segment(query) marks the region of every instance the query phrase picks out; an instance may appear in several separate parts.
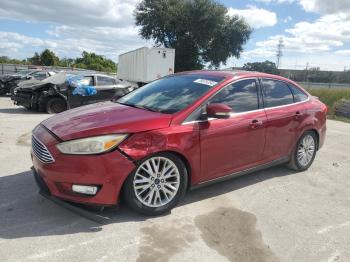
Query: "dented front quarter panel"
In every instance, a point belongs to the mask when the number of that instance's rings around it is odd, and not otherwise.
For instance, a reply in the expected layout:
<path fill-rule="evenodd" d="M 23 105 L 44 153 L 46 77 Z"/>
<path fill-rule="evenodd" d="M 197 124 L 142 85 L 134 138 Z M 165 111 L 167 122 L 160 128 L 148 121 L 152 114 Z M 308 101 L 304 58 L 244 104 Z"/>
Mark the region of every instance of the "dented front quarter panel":
<path fill-rule="evenodd" d="M 189 170 L 191 179 L 191 184 L 194 184 L 198 183 L 200 174 L 200 147 L 198 147 L 199 141 L 199 131 L 197 122 L 192 124 L 176 126 L 171 126 L 167 128 L 133 134 L 118 147 L 127 155 L 135 161 L 139 161 L 143 159 L 159 152 L 171 152 L 176 154 L 184 160 Z"/>

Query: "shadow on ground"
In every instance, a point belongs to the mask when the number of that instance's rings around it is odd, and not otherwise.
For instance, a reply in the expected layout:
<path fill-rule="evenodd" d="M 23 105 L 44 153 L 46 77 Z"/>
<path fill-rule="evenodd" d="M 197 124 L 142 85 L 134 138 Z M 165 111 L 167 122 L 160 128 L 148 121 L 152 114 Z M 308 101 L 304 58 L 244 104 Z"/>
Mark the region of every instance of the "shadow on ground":
<path fill-rule="evenodd" d="M 72 234 L 84 232 L 97 232 L 102 230 L 101 224 L 96 223 L 87 217 L 63 207 L 45 198 L 38 194 L 38 190 L 31 171 L 27 171 L 14 175 L 0 177 L 0 239 L 11 239 L 36 236 L 59 235 Z M 282 176 L 290 175 L 295 173 L 284 167 L 280 166 L 240 177 L 191 191 L 186 196 L 180 206 L 186 205 L 209 198 L 223 194 L 267 180 Z M 84 207 L 84 211 L 88 211 L 92 215 L 107 217 L 105 224 L 147 220 L 152 218 L 143 216 L 135 213 L 128 209 L 123 203 L 118 207 L 105 208 L 102 212 L 95 209 Z"/>

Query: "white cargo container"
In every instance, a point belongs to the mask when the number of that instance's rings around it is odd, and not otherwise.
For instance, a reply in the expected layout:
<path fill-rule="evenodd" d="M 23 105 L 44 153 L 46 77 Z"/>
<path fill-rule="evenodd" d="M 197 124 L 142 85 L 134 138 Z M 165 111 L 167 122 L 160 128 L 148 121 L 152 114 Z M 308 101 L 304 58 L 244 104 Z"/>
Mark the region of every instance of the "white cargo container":
<path fill-rule="evenodd" d="M 139 83 L 147 83 L 170 74 L 173 74 L 174 72 L 175 50 L 166 48 L 153 48 L 144 47 L 119 55 L 117 77 L 120 79 L 132 82 Z"/>

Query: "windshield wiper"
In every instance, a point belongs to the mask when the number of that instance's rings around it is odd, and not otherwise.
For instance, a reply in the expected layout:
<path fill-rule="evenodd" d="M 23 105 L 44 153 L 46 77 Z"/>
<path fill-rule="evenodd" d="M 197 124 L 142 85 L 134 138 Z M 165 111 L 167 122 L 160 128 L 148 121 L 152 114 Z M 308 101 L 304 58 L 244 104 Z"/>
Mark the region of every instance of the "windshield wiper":
<path fill-rule="evenodd" d="M 160 112 L 152 108 L 146 106 L 140 105 L 132 104 L 117 102 L 118 103 L 123 105 L 132 107 L 140 109 L 142 109 L 154 112 Z"/>

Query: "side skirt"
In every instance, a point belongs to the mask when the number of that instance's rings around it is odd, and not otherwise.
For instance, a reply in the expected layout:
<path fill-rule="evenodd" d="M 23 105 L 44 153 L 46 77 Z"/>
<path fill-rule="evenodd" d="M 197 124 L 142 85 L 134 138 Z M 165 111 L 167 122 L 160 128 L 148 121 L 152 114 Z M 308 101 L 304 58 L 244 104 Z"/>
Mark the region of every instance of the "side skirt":
<path fill-rule="evenodd" d="M 199 183 L 190 187 L 190 190 L 198 189 L 199 188 L 216 183 L 224 181 L 241 176 L 247 174 L 265 169 L 286 163 L 290 160 L 288 156 L 263 164 L 247 169 L 230 174 L 225 176 L 202 182 Z"/>

